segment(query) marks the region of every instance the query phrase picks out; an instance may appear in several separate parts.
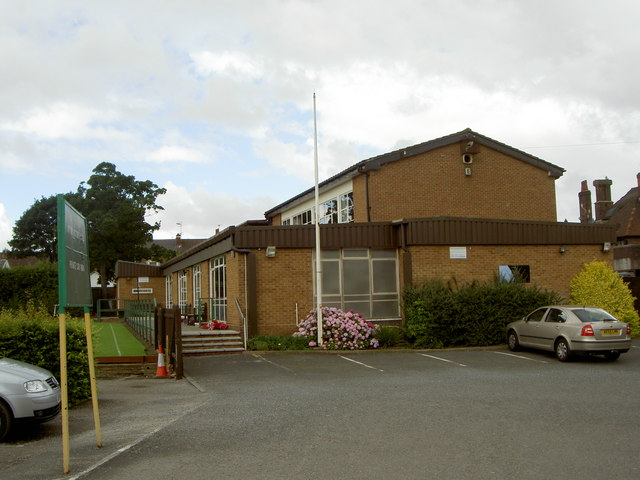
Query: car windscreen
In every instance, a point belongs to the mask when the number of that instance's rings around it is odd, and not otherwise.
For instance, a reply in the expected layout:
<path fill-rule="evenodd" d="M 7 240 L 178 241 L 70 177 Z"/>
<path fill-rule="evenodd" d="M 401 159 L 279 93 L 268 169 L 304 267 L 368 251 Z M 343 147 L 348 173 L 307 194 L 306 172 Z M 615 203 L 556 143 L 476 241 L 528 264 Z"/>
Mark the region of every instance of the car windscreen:
<path fill-rule="evenodd" d="M 612 315 L 605 311 L 600 309 L 590 308 L 580 308 L 571 310 L 583 323 L 593 322 L 608 321 L 615 321 L 616 319 Z"/>

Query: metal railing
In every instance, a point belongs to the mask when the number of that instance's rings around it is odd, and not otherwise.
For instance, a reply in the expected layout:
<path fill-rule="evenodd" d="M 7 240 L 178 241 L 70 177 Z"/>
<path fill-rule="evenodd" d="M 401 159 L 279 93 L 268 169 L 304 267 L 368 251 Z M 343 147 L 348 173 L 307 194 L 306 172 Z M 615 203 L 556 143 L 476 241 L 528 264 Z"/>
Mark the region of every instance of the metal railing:
<path fill-rule="evenodd" d="M 155 328 L 154 313 L 157 305 L 155 299 L 141 299 L 139 300 L 124 300 L 124 314 L 125 322 L 149 344 L 152 345 L 155 343 Z"/>

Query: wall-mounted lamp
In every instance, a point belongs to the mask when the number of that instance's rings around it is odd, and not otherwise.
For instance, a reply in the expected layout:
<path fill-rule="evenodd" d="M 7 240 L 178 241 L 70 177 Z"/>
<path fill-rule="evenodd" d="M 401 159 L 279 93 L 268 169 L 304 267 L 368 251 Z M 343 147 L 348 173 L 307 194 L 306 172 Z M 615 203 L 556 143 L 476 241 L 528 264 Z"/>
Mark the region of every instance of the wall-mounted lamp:
<path fill-rule="evenodd" d="M 609 242 L 604 242 L 602 251 L 605 252 L 605 253 L 610 251 L 611 249 L 611 243 Z"/>
<path fill-rule="evenodd" d="M 266 257 L 272 258 L 276 256 L 276 247 L 274 246 L 267 246 L 266 251 Z"/>
<path fill-rule="evenodd" d="M 559 253 L 562 254 L 566 253 L 566 248 L 564 247 L 560 247 L 559 249 Z"/>

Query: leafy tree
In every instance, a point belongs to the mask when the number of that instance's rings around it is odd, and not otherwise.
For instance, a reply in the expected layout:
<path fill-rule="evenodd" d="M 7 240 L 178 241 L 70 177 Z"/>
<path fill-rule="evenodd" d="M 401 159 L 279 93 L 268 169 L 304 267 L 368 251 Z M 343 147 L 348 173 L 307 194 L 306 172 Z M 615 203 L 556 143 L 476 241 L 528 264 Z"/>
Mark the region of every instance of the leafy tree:
<path fill-rule="evenodd" d="M 593 261 L 584 265 L 581 271 L 570 282 L 570 302 L 577 305 L 588 305 L 604 309 L 620 320 L 631 325 L 632 333 L 636 337 L 640 332 L 640 319 L 638 313 L 634 308 L 634 298 L 628 287 L 607 261 Z"/>
<path fill-rule="evenodd" d="M 167 192 L 150 181 L 139 181 L 118 171 L 114 164 L 103 162 L 96 166 L 87 182 L 82 182 L 75 193 L 65 194 L 65 199 L 83 214 L 88 221 L 89 239 L 89 252 L 92 268 L 98 270 L 101 276 L 102 296 L 106 296 L 107 282 L 113 278 L 116 260 L 138 261 L 146 258 L 162 260 L 170 257 L 170 253 L 158 247 L 151 248 L 147 246 L 152 239 L 152 232 L 158 230 L 160 226 L 159 222 L 148 224 L 145 218 L 147 213 L 160 211 L 162 207 L 156 204 L 157 197 Z M 50 196 L 36 201 L 15 224 L 13 238 L 9 243 L 15 255 L 22 256 L 35 255 L 53 262 L 57 259 L 57 196 Z"/>
<path fill-rule="evenodd" d="M 33 256 L 53 262 L 57 260 L 57 241 L 56 232 L 57 200 L 56 196 L 44 197 L 35 201 L 33 205 L 25 211 L 15 224 L 13 231 L 13 238 L 8 242 L 12 249 L 11 254 L 19 258 Z M 76 195 L 69 192 L 64 198 L 73 203 Z"/>
<path fill-rule="evenodd" d="M 82 182 L 78 189 L 79 209 L 87 219 L 89 227 L 89 250 L 92 267 L 100 273 L 103 297 L 106 296 L 107 281 L 113 279 L 116 260 L 138 261 L 144 258 L 151 258 L 154 253 L 147 245 L 152 239 L 152 233 L 160 228 L 160 222 L 149 224 L 144 216 L 148 213 L 164 209 L 155 203 L 158 196 L 166 193 L 166 189 L 160 188 L 149 180 L 139 181 L 118 171 L 113 163 L 103 162 L 96 166 L 87 182 Z"/>

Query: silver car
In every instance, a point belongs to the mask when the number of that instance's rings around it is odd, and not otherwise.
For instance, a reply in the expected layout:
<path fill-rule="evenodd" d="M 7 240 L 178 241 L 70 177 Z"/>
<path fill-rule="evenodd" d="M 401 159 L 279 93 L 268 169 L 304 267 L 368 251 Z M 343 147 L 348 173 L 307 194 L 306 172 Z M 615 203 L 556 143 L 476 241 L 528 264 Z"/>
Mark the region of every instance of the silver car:
<path fill-rule="evenodd" d="M 51 372 L 45 369 L 26 363 L 0 356 L 0 441 L 6 437 L 16 419 L 28 419 L 43 422 L 53 419 L 60 411 L 60 406 L 61 399 L 59 383 Z"/>
<path fill-rule="evenodd" d="M 520 320 L 507 324 L 507 341 L 509 349 L 513 351 L 517 350 L 521 347 L 528 347 L 555 352 L 556 357 L 561 361 L 568 361 L 574 352 L 580 352 L 592 354 L 602 354 L 609 360 L 617 360 L 621 353 L 626 353 L 631 347 L 631 332 L 629 324 L 621 322 L 604 310 L 598 308 L 579 306 L 566 306 L 547 306 L 539 308 Z"/>

